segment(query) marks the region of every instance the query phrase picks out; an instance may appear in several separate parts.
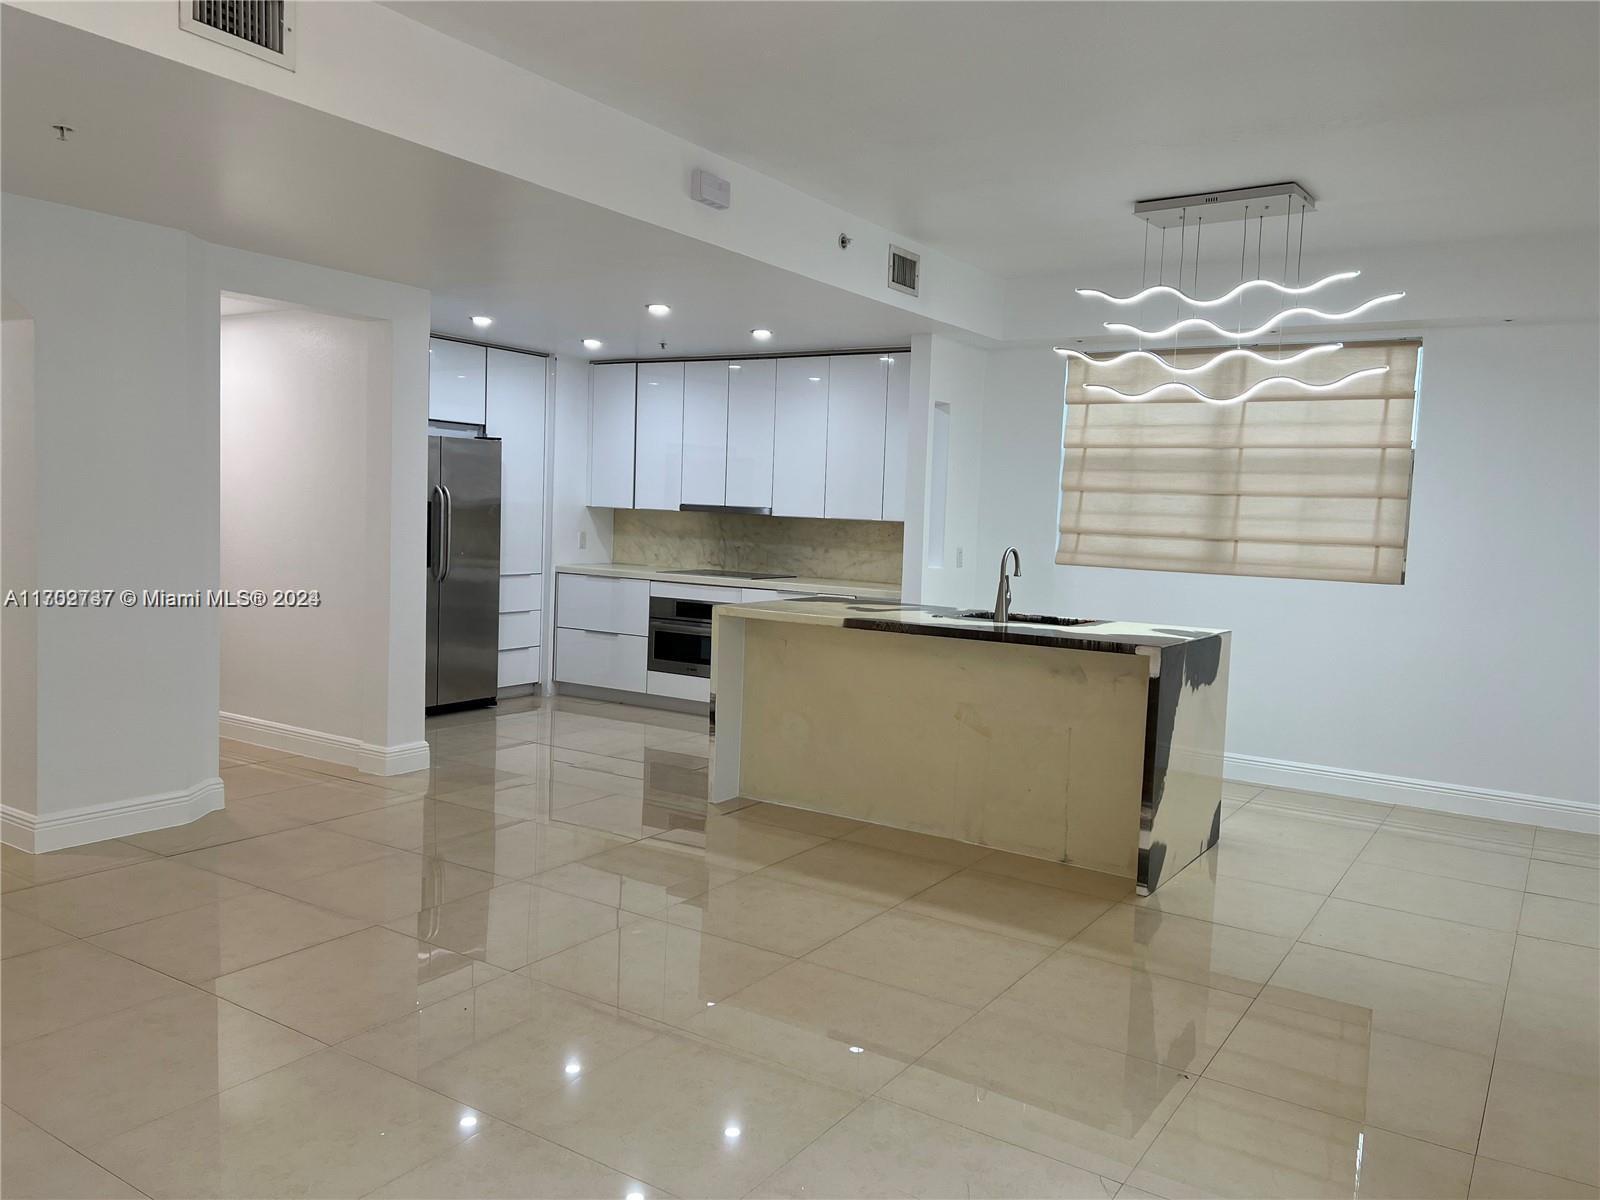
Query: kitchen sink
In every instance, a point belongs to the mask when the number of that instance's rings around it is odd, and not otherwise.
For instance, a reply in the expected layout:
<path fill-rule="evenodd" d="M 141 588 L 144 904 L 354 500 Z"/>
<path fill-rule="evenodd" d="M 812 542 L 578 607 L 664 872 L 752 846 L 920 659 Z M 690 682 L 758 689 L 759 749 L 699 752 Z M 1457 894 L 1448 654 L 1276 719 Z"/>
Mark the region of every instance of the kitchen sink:
<path fill-rule="evenodd" d="M 1050 615 L 1011 612 L 1008 616 L 1008 623 L 1036 624 L 1063 627 L 1103 623 L 1097 619 L 1069 618 Z M 950 614 L 936 614 L 947 619 L 956 619 L 994 621 L 996 614 L 994 610 L 968 610 Z"/>

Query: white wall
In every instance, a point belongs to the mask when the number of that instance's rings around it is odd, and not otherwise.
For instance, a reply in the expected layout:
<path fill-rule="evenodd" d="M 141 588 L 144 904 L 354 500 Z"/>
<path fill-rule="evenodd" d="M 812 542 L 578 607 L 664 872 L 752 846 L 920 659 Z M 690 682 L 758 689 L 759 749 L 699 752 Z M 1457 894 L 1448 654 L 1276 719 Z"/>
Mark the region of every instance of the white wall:
<path fill-rule="evenodd" d="M 978 589 L 977 580 L 988 579 L 991 599 L 995 575 L 980 566 L 982 457 L 973 451 L 982 445 L 989 353 L 941 335 L 921 335 L 912 341 L 911 418 L 908 422 L 908 487 L 917 486 L 922 500 L 907 512 L 916 515 L 907 521 L 903 590 L 906 597 L 925 604 L 970 605 Z M 949 411 L 949 448 L 943 494 L 944 546 L 936 548 L 937 524 L 929 515 L 941 503 L 934 445 L 934 412 L 942 407 Z M 921 485 L 914 483 L 920 468 Z"/>
<path fill-rule="evenodd" d="M 364 453 L 368 467 L 362 499 L 369 535 L 364 548 L 368 616 L 362 634 L 362 736 L 356 747 L 294 744 L 285 747 L 350 763 L 373 773 L 398 773 L 426 767 L 428 751 L 423 737 L 425 665 L 426 575 L 425 571 L 429 296 L 419 289 L 220 246 L 206 246 L 212 328 L 208 362 L 203 366 L 214 396 L 218 375 L 217 296 L 222 290 L 263 297 L 328 313 L 378 322 L 386 326 L 385 349 L 369 359 Z"/>
<path fill-rule="evenodd" d="M 428 296 L 419 290 L 206 244 L 180 232 L 6 194 L 3 231 L 5 290 L 34 320 L 36 516 L 32 528 L 39 587 L 190 591 L 217 588 L 220 580 L 219 293 L 225 289 L 388 323 L 388 350 L 368 369 L 385 403 L 368 406 L 364 490 L 368 611 L 362 646 L 363 744 L 368 770 L 407 770 L 427 764 L 422 728 Z M 217 767 L 221 620 L 217 609 L 125 607 L 120 604 L 43 613 L 37 631 L 37 804 L 35 812 L 7 813 L 2 835 L 9 844 L 49 849 L 183 823 L 221 804 Z M 6 509 L 6 541 L 30 531 Z"/>
<path fill-rule="evenodd" d="M 214 357 L 218 302 L 211 296 L 209 326 L 199 304 L 205 290 L 204 246 L 179 232 L 8 195 L 4 199 L 3 250 L 6 291 L 34 317 L 35 566 L 39 587 L 192 590 L 217 585 L 216 382 L 208 390 L 195 363 Z M 220 804 L 216 742 L 218 619 L 212 610 L 123 607 L 119 604 L 42 612 L 37 627 L 37 807 L 22 820 L 7 812 L 6 841 L 46 848 L 80 842 L 88 824 L 109 805 L 119 815 L 93 836 L 112 836 L 189 819 Z M 6 540 L 20 535 L 8 510 Z"/>
<path fill-rule="evenodd" d="M 1387 586 L 1054 566 L 1063 364 L 1044 347 L 993 353 L 983 441 L 983 563 L 1012 541 L 1021 547 L 1025 572 L 1015 589 L 1017 606 L 1080 616 L 1125 618 L 1233 629 L 1228 736 L 1229 774 L 1236 778 L 1524 820 L 1593 826 L 1600 764 L 1597 760 L 1600 565 L 1597 514 L 1597 335 L 1593 320 L 1569 324 L 1462 326 L 1425 331 L 1423 377 L 1406 583 Z"/>
<path fill-rule="evenodd" d="M 316 607 L 227 609 L 222 614 L 221 711 L 360 741 L 367 735 L 363 674 L 364 640 L 371 607 L 366 550 L 374 534 L 366 524 L 367 420 L 371 404 L 388 402 L 386 378 L 371 378 L 389 353 L 387 325 L 299 310 L 230 315 L 221 321 L 221 584 L 226 589 L 316 589 L 322 602 Z"/>
<path fill-rule="evenodd" d="M 0 542 L 0 588 L 25 592 L 36 587 L 33 355 L 34 322 L 9 296 L 4 298 L 0 337 L 0 514 L 5 536 Z M 26 817 L 34 816 L 37 781 L 37 608 L 9 604 L 0 610 L 0 804 L 13 808 Z"/>

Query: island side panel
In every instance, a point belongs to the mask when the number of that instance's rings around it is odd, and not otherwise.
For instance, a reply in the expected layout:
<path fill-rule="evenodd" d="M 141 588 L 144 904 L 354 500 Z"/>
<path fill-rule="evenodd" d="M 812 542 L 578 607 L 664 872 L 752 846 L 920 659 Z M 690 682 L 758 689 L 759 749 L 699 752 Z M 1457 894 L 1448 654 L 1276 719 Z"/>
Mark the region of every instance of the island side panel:
<path fill-rule="evenodd" d="M 1150 680 L 1146 729 L 1144 795 L 1141 810 L 1139 891 L 1147 895 L 1216 843 L 1220 828 L 1230 640 L 1224 633 L 1159 650 L 1159 674 Z"/>
<path fill-rule="evenodd" d="M 1137 872 L 1148 660 L 1140 655 L 926 637 L 751 619 L 745 623 L 740 778 L 745 796 L 1075 864 L 1132 879 Z"/>
<path fill-rule="evenodd" d="M 743 669 L 745 621 L 728 617 L 713 609 L 712 671 L 709 722 L 712 736 L 712 757 L 710 765 L 709 798 L 712 803 L 724 803 L 741 795 L 740 760 L 744 708 Z"/>

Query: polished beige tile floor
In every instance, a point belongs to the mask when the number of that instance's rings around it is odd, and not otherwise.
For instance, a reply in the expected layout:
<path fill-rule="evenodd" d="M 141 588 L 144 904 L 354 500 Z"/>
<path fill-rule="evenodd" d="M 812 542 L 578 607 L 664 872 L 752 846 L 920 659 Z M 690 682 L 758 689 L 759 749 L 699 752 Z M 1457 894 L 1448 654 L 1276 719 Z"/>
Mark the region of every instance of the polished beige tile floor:
<path fill-rule="evenodd" d="M 1600 847 L 1594 837 L 1229 784 L 1221 846 L 1144 900 L 1104 875 L 769 804 L 708 813 L 705 721 L 614 705 L 532 701 L 430 721 L 431 771 L 387 780 L 234 742 L 220 746 L 229 808 L 185 827 L 37 857 L 4 850 L 0 1190 L 5 1197 L 1141 1197 L 1597 1197 L 1600 1178 Z"/>

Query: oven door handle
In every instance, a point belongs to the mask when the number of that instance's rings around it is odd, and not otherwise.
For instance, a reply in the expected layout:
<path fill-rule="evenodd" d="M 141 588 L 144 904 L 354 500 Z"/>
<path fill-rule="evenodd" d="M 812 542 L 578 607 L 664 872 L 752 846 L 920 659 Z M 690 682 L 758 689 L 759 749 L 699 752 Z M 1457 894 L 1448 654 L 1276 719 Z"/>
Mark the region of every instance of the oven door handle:
<path fill-rule="evenodd" d="M 662 631 L 705 636 L 709 636 L 711 632 L 711 625 L 709 621 L 701 622 L 673 621 L 657 619 L 650 622 L 650 632 Z"/>

